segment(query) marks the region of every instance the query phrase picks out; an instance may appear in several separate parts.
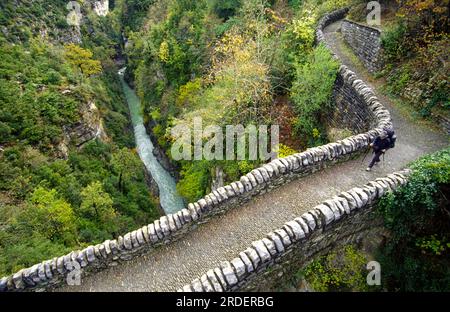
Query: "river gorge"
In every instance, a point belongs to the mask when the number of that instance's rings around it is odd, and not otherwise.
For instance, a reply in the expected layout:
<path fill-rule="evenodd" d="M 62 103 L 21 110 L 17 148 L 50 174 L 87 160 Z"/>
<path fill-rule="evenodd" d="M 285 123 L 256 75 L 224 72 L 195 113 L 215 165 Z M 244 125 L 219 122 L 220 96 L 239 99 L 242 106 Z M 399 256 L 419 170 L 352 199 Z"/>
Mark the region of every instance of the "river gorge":
<path fill-rule="evenodd" d="M 126 68 L 122 68 L 119 72 L 122 88 L 128 104 L 135 137 L 136 147 L 139 155 L 147 170 L 157 184 L 159 189 L 160 203 L 162 208 L 166 214 L 175 213 L 184 208 L 184 204 L 183 199 L 177 194 L 175 179 L 163 167 L 153 153 L 154 147 L 149 135 L 147 134 L 142 115 L 140 101 L 133 89 L 127 84 L 124 78 L 124 75 Z"/>

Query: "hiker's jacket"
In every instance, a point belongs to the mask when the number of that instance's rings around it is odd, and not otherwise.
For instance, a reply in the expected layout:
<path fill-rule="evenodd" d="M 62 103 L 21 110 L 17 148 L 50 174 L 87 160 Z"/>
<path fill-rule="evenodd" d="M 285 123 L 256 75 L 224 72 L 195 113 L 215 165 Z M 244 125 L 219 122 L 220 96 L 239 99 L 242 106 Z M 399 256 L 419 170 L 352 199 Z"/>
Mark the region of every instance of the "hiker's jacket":
<path fill-rule="evenodd" d="M 386 150 L 394 147 L 395 145 L 396 137 L 394 132 L 392 131 L 390 132 L 389 132 L 387 137 L 383 139 L 380 136 L 376 137 L 376 138 L 373 143 L 373 148 L 375 152 L 381 151 L 382 150 Z"/>

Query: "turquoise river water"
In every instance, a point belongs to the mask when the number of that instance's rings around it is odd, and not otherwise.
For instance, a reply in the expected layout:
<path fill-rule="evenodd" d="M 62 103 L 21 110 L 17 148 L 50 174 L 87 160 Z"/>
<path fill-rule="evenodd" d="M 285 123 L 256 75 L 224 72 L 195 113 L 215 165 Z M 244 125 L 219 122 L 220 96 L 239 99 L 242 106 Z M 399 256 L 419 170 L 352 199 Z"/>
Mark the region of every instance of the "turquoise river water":
<path fill-rule="evenodd" d="M 153 152 L 154 147 L 150 138 L 145 129 L 141 109 L 140 101 L 135 93 L 124 80 L 123 75 L 126 69 L 121 69 L 119 73 L 123 89 L 129 108 L 133 126 L 137 150 L 140 157 L 146 168 L 152 176 L 159 188 L 161 206 L 166 214 L 175 213 L 184 208 L 184 203 L 182 199 L 177 193 L 175 180 L 162 166 L 154 155 Z"/>

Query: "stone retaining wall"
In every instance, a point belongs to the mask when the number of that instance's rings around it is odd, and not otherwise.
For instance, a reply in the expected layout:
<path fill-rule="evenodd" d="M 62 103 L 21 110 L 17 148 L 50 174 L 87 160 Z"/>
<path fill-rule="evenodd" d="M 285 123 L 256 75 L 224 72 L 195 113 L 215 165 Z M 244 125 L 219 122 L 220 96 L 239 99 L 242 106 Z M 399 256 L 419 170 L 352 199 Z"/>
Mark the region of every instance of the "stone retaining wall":
<path fill-rule="evenodd" d="M 449 135 L 450 135 L 450 116 L 446 116 L 439 114 L 433 114 L 433 116 L 437 121 L 440 125 L 443 130 Z"/>
<path fill-rule="evenodd" d="M 363 63 L 368 70 L 368 71 L 372 73 L 380 71 L 382 68 L 382 60 L 381 33 L 378 29 L 347 20 L 343 20 L 341 28 L 342 34 L 344 39 Z"/>
<path fill-rule="evenodd" d="M 377 126 L 377 119 L 374 115 L 374 112 L 370 109 L 365 100 L 359 93 L 355 92 L 353 86 L 344 81 L 344 75 L 338 74 L 334 85 L 332 98 L 334 105 L 333 112 L 326 117 L 327 127 L 338 129 L 349 129 L 353 134 L 362 133 Z"/>
<path fill-rule="evenodd" d="M 379 178 L 361 187 L 354 188 L 322 203 L 303 215 L 284 224 L 284 226 L 269 233 L 262 239 L 254 242 L 237 257 L 230 261 L 221 262 L 221 266 L 208 271 L 198 279 L 180 289 L 181 292 L 206 292 L 241 291 L 266 291 L 276 284 L 280 277 L 285 274 L 292 274 L 303 268 L 306 263 L 334 248 L 357 242 L 368 235 L 382 230 L 383 221 L 373 212 L 379 199 L 385 194 L 395 190 L 406 183 L 409 171 L 403 171 L 388 175 L 386 178 Z"/>
<path fill-rule="evenodd" d="M 169 214 L 148 225 L 119 237 L 79 251 L 74 251 L 64 256 L 45 261 L 11 275 L 0 280 L 0 291 L 17 291 L 50 289 L 66 283 L 67 275 L 74 270 L 74 263 L 78 264 L 82 269 L 82 276 L 88 275 L 145 253 L 157 251 L 158 247 L 175 241 L 202 223 L 207 221 L 215 215 L 224 213 L 230 209 L 238 207 L 247 202 L 253 197 L 267 192 L 279 186 L 341 161 L 344 161 L 367 149 L 371 141 L 388 127 L 392 127 L 390 115 L 378 100 L 372 90 L 350 70 L 345 66 L 340 66 L 338 76 L 338 82 L 345 86 L 346 93 L 353 93 L 352 98 L 358 99 L 359 107 L 363 103 L 368 116 L 360 118 L 370 120 L 371 130 L 339 141 L 305 151 L 288 157 L 275 160 L 252 171 L 231 184 L 220 188 L 175 214 Z M 317 38 L 319 42 L 323 41 L 323 34 L 322 29 L 327 25 L 345 16 L 347 10 L 339 10 L 324 17 L 319 23 Z"/>

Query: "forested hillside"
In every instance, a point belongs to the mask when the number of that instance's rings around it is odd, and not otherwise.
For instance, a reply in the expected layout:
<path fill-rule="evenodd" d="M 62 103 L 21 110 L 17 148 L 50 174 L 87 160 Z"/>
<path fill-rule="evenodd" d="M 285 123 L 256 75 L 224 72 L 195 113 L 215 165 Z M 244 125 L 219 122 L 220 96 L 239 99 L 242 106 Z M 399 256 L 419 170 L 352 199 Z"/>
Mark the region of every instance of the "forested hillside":
<path fill-rule="evenodd" d="M 60 255 L 70 250 L 107 239 L 150 221 L 159 216 L 158 201 L 149 192 L 143 166 L 134 150 L 133 135 L 114 60 L 120 55 L 122 6 L 126 5 L 118 0 L 107 17 L 97 16 L 88 2 L 81 6 L 83 18 L 80 29 L 67 24 L 67 1 L 2 1 L 0 5 L 0 252 L 0 276 L 49 258 Z"/>

